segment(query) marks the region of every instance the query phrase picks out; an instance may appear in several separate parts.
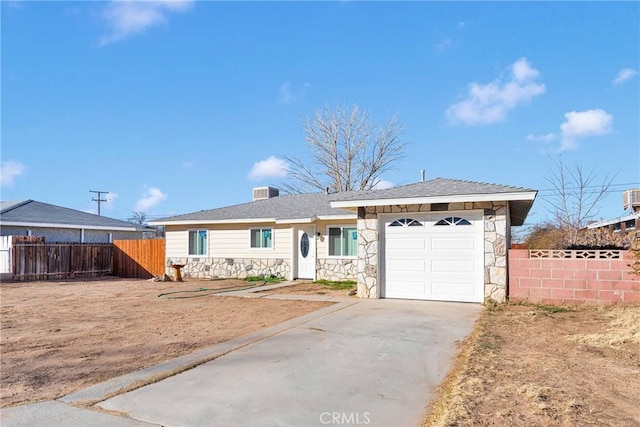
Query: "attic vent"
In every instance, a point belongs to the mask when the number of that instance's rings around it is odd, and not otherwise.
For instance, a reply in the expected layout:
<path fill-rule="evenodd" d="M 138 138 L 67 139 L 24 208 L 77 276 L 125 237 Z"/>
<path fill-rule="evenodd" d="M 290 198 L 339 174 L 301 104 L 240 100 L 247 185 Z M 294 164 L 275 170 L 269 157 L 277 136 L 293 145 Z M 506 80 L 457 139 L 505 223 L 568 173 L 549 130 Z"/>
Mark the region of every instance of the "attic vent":
<path fill-rule="evenodd" d="M 449 204 L 447 203 L 434 203 L 432 204 L 431 205 L 431 211 L 447 211 L 449 208 Z"/>
<path fill-rule="evenodd" d="M 634 189 L 632 190 L 628 190 L 623 193 L 623 209 L 626 210 L 630 208 L 634 212 L 640 212 L 640 189 Z"/>
<path fill-rule="evenodd" d="M 279 189 L 272 187 L 257 187 L 253 189 L 253 201 L 267 199 L 279 196 Z"/>

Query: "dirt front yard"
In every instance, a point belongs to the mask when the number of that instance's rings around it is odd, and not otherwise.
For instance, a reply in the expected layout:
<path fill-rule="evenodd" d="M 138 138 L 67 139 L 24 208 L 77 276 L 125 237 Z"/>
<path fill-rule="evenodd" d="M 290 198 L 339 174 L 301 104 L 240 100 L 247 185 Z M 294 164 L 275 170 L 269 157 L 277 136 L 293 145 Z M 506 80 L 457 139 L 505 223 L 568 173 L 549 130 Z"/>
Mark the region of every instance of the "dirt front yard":
<path fill-rule="evenodd" d="M 55 398 L 77 390 L 205 347 L 241 336 L 327 306 L 327 302 L 212 296 L 213 291 L 189 292 L 166 295 L 177 299 L 158 298 L 159 294 L 181 290 L 189 290 L 245 287 L 247 282 L 233 280 L 217 281 L 151 282 L 140 280 L 107 279 L 95 281 L 4 283 L 0 286 L 0 354 L 1 358 L 0 381 L 0 407 Z"/>
<path fill-rule="evenodd" d="M 423 426 L 640 426 L 640 306 L 602 307 L 583 306 L 571 308 L 535 305 L 504 305 L 488 309 L 480 318 L 472 335 L 463 343 L 454 368 L 440 389 L 440 395 L 430 407 Z"/>

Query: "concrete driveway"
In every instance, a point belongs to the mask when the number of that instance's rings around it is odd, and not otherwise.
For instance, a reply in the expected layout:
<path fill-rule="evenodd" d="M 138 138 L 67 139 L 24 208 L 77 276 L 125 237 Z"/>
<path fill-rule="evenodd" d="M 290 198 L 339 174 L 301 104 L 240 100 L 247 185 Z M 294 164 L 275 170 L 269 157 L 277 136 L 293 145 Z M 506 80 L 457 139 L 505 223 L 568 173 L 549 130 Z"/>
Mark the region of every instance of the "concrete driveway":
<path fill-rule="evenodd" d="M 96 408 L 121 413 L 124 417 L 112 417 L 110 425 L 213 426 L 309 426 L 336 425 L 413 426 L 419 423 L 427 402 L 452 365 L 457 343 L 470 333 L 483 306 L 473 304 L 396 300 L 345 300 L 338 304 L 288 322 L 277 330 L 264 330 L 248 338 L 222 344 L 215 359 L 150 385 L 106 399 L 109 387 L 76 393 L 61 399 L 54 404 L 63 405 L 93 398 L 99 401 Z M 27 406 L 3 410 L 2 425 L 25 425 L 30 413 Z M 75 415 L 78 425 L 86 425 L 84 417 L 95 415 L 97 425 L 107 413 L 84 410 L 67 419 L 71 425 Z M 51 406 L 55 402 L 48 402 L 49 409 L 69 412 L 69 408 Z"/>

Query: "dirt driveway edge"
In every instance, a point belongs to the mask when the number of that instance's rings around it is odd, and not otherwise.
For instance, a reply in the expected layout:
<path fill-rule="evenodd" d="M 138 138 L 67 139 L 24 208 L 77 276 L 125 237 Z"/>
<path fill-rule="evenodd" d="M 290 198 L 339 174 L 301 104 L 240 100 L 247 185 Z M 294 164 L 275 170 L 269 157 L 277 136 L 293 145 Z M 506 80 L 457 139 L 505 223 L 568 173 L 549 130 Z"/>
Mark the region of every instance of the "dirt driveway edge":
<path fill-rule="evenodd" d="M 357 302 L 338 302 L 329 306 L 267 328 L 262 329 L 244 336 L 217 344 L 212 346 L 129 374 L 114 378 L 109 380 L 64 396 L 57 400 L 77 406 L 90 406 L 107 399 L 129 391 L 134 390 L 180 373 L 222 356 L 230 352 L 260 341 L 299 325 L 306 323 L 351 306 Z"/>

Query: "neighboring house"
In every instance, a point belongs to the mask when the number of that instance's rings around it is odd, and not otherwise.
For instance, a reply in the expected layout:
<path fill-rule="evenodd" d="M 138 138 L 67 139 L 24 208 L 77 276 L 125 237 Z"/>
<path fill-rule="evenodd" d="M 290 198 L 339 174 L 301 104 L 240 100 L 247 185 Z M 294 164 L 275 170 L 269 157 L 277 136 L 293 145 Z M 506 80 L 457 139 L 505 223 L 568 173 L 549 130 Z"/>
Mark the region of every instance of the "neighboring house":
<path fill-rule="evenodd" d="M 631 213 L 614 219 L 594 222 L 587 225 L 587 229 L 607 229 L 614 232 L 629 231 L 629 232 L 634 231 L 638 234 L 640 234 L 640 189 L 633 189 L 623 192 L 623 210 L 631 210 Z"/>
<path fill-rule="evenodd" d="M 587 229 L 606 229 L 614 232 L 629 231 L 627 232 L 635 231 L 640 235 L 640 212 L 638 213 L 634 213 L 609 220 L 603 220 L 591 223 L 586 226 Z"/>
<path fill-rule="evenodd" d="M 81 243 L 110 243 L 115 239 L 142 239 L 146 233 L 154 232 L 152 228 L 72 209 L 31 200 L 9 202 L 0 202 L 0 236 L 43 236 L 46 242 Z"/>
<path fill-rule="evenodd" d="M 329 194 L 296 194 L 279 196 L 277 189 L 267 187 L 254 189 L 254 201 L 248 203 L 155 220 L 150 225 L 165 225 L 167 268 L 173 264 L 184 264 L 182 271 L 187 277 L 206 278 L 277 274 L 289 279 L 357 279 L 357 295 L 362 298 L 401 298 L 452 301 L 482 302 L 487 298 L 504 301 L 507 294 L 507 249 L 510 243 L 510 227 L 523 224 L 538 191 L 508 186 L 438 178 L 433 180 L 381 190 L 358 191 Z"/>

